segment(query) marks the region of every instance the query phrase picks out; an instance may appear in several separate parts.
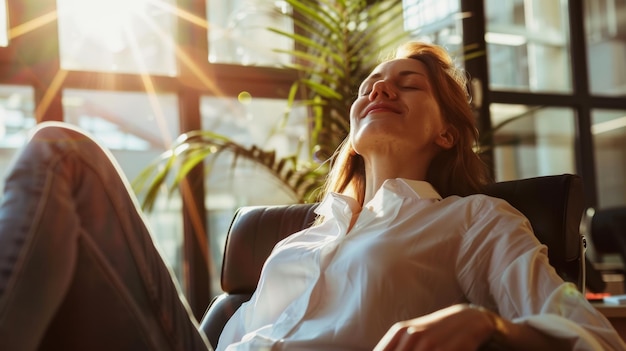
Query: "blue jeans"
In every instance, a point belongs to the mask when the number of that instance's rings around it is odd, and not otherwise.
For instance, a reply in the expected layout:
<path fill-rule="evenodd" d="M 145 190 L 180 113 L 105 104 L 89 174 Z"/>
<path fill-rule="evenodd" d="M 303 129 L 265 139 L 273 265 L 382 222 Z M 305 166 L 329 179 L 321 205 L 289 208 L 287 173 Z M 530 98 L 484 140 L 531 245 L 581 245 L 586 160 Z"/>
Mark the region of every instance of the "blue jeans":
<path fill-rule="evenodd" d="M 47 122 L 38 126 L 33 137 L 17 158 L 6 181 L 4 198 L 0 208 L 0 349 L 13 351 L 41 349 L 60 350 L 207 350 L 211 349 L 167 268 L 154 246 L 141 213 L 129 187 L 109 153 L 82 132 L 63 123 Z"/>

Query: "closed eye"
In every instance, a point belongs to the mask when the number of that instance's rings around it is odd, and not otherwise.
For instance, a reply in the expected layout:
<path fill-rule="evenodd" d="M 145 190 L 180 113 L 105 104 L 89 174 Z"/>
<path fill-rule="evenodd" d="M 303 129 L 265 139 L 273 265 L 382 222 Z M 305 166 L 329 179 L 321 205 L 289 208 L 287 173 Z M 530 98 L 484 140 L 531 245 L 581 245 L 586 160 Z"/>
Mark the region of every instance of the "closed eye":
<path fill-rule="evenodd" d="M 362 96 L 366 96 L 370 94 L 372 92 L 372 88 L 373 89 L 371 85 L 367 85 L 369 86 L 362 86 L 358 93 L 358 95 Z"/>

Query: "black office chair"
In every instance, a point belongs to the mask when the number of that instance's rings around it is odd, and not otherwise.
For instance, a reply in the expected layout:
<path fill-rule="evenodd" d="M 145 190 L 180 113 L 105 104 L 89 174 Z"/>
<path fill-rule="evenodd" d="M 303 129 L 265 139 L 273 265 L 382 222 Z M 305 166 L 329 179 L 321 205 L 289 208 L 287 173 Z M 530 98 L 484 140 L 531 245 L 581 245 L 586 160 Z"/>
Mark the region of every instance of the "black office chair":
<path fill-rule="evenodd" d="M 626 263 L 626 206 L 616 206 L 607 208 L 599 209 L 594 210 L 593 214 L 590 219 L 589 235 L 596 251 L 599 255 L 618 254 Z"/>
<path fill-rule="evenodd" d="M 616 273 L 626 275 L 626 270 L 623 266 L 626 262 L 626 206 L 616 206 L 600 209 L 591 209 L 587 211 L 586 221 L 587 223 L 587 235 L 591 241 L 596 254 L 596 261 L 600 263 L 604 262 L 604 257 L 608 255 L 616 255 L 620 257 L 622 262 L 622 266 L 616 266 L 611 269 L 602 268 L 601 270 L 606 273 Z M 626 288 L 626 280 L 623 287 Z"/>
<path fill-rule="evenodd" d="M 240 305 L 249 299 L 256 288 L 262 266 L 275 244 L 288 235 L 310 226 L 315 218 L 314 208 L 318 204 L 298 204 L 279 206 L 243 207 L 236 212 L 227 237 L 221 276 L 221 284 L 224 292 L 213 300 L 201 321 L 201 326 L 212 345 L 216 345 L 224 325 Z M 484 193 L 506 200 L 524 214 L 530 221 L 536 235 L 541 242 L 547 245 L 549 260 L 563 280 L 575 283 L 582 292 L 585 280 L 584 258 L 579 227 L 583 210 L 583 195 L 582 182 L 579 176 L 568 174 L 494 183 Z"/>

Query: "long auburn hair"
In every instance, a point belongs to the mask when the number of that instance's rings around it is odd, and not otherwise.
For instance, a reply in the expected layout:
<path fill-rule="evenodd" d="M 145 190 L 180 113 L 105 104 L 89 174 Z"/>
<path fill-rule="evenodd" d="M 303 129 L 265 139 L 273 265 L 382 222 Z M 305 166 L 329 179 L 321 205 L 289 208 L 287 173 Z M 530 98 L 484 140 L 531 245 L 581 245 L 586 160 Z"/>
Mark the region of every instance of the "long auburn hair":
<path fill-rule="evenodd" d="M 434 157 L 427 172 L 426 181 L 432 184 L 442 197 L 453 195 L 464 196 L 480 192 L 486 184 L 492 182 L 487 166 L 472 149 L 478 140 L 478 131 L 475 125 L 475 119 L 470 107 L 466 76 L 463 70 L 455 66 L 449 54 L 442 47 L 432 44 L 420 42 L 409 42 L 399 47 L 393 58 L 409 58 L 419 60 L 426 66 L 435 97 L 444 118 L 456 131 L 456 139 L 453 147 L 442 151 Z M 335 192 L 351 196 L 363 205 L 366 184 L 364 159 L 355 152 L 348 135 L 332 157 L 332 166 L 320 197 L 330 192 Z"/>

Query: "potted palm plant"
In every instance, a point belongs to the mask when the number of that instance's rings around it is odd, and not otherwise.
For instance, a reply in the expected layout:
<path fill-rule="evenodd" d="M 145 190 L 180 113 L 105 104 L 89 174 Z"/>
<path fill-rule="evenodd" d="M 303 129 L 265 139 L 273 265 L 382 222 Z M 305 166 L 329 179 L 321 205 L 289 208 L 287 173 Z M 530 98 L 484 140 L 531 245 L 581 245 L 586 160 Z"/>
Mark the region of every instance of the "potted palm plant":
<path fill-rule="evenodd" d="M 198 130 L 181 135 L 170 149 L 144 170 L 134 183 L 135 190 L 143 195 L 143 208 L 150 211 L 163 185 L 174 192 L 190 170 L 200 163 L 224 153 L 229 153 L 235 160 L 248 159 L 267 169 L 298 202 L 316 201 L 316 192 L 326 176 L 331 155 L 348 133 L 349 123 L 349 108 L 359 84 L 379 61 L 381 54 L 395 46 L 401 40 L 406 38 L 402 26 L 402 0 L 371 1 L 361 0 L 286 0 L 293 10 L 285 15 L 291 16 L 295 29 L 293 33 L 270 28 L 269 30 L 292 39 L 295 45 L 293 50 L 281 51 L 293 57 L 292 63 L 287 67 L 298 72 L 298 78 L 294 83 L 287 97 L 287 111 L 284 118 L 289 117 L 289 110 L 297 106 L 306 106 L 309 126 L 309 158 L 304 160 L 298 157 L 295 149 L 291 156 L 277 157 L 275 150 L 267 150 L 257 146 L 244 146 L 225 136 L 206 130 Z M 206 168 L 208 172 L 212 171 L 209 162 Z"/>

